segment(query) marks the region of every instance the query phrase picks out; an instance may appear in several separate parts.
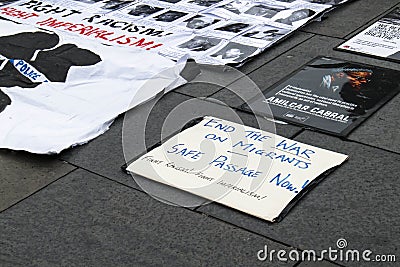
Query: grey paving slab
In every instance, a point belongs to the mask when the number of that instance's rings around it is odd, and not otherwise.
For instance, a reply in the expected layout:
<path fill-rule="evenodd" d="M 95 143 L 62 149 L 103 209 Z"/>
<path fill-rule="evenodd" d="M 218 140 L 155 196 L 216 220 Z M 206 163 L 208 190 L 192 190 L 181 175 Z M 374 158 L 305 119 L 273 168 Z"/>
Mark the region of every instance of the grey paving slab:
<path fill-rule="evenodd" d="M 11 151 L 2 149 L 0 152 L 0 212 L 44 187 L 59 178 L 75 169 L 75 167 L 50 156 L 45 156 L 33 155 L 28 153 Z"/>
<path fill-rule="evenodd" d="M 376 147 L 381 148 L 398 153 L 400 153 L 400 137 L 399 133 L 400 123 L 399 124 L 400 118 L 399 108 L 400 106 L 400 95 L 398 95 L 385 105 L 353 132 L 352 132 L 348 138 L 362 143 L 371 145 Z"/>
<path fill-rule="evenodd" d="M 396 69 L 400 69 L 399 64 L 382 60 L 367 57 L 339 51 L 332 50 L 343 41 L 341 39 L 323 36 L 314 36 L 290 50 L 251 73 L 247 76 L 262 90 L 265 90 L 285 78 L 292 73 L 299 69 L 303 65 L 315 58 L 319 56 L 326 56 L 373 65 Z M 235 107 L 240 106 L 246 99 L 246 101 L 250 100 L 257 95 L 257 90 L 254 89 L 245 91 L 241 99 L 239 98 L 229 90 L 223 89 L 210 96 L 223 102 L 230 106 Z M 242 88 L 246 82 L 244 79 L 239 79 L 230 86 L 233 88 Z"/>
<path fill-rule="evenodd" d="M 156 201 L 145 194 L 113 182 L 82 170 L 77 170 L 18 205 L 0 214 L 0 261 L 2 266 L 267 266 L 293 266 L 294 263 L 274 262 L 262 262 L 257 259 L 257 252 L 267 245 L 269 249 L 288 249 L 288 247 L 225 223 L 183 208 L 178 208 Z"/>
<path fill-rule="evenodd" d="M 222 89 L 223 87 L 217 84 L 197 82 L 191 82 L 180 87 L 175 90 L 176 92 L 187 95 L 187 96 L 198 97 L 207 97 Z"/>
<path fill-rule="evenodd" d="M 373 20 L 400 2 L 397 0 L 382 0 L 378 1 L 374 0 L 360 0 L 344 4 L 338 7 L 334 10 L 328 13 L 325 18 L 321 21 L 312 22 L 303 29 L 305 31 L 317 34 L 334 37 L 343 38 L 355 31 L 366 26 L 372 20 Z"/>
<path fill-rule="evenodd" d="M 400 237 L 400 212 L 398 208 L 398 197 L 400 190 L 397 184 L 398 173 L 400 172 L 400 155 L 348 141 L 343 141 L 337 138 L 315 132 L 305 131 L 295 139 L 299 141 L 349 155 L 349 160 L 342 166 L 326 178 L 297 204 L 281 222 L 274 224 L 270 224 L 237 211 L 216 204 L 212 204 L 199 208 L 200 211 L 236 225 L 285 243 L 303 250 L 314 250 L 320 252 L 331 247 L 335 250 L 337 240 L 343 238 L 347 240 L 347 249 L 372 250 L 374 254 L 398 254 L 398 241 Z M 336 262 L 351 266 L 363 266 L 365 262 Z"/>

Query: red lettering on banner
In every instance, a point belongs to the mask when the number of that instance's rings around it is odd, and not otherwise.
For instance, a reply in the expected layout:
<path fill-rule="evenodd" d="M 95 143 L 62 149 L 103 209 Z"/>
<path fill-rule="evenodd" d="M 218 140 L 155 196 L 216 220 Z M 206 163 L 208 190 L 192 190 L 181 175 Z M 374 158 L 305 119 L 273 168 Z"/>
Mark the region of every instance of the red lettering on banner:
<path fill-rule="evenodd" d="M 112 42 L 116 41 L 124 37 L 126 37 L 126 35 L 121 35 L 121 36 L 114 38 L 108 41 Z"/>
<path fill-rule="evenodd" d="M 60 22 L 55 19 L 51 18 L 49 18 L 46 20 L 41 22 L 37 22 L 38 25 L 43 26 L 47 26 L 55 28 L 60 27 L 58 26 L 62 24 L 65 22 Z"/>
<path fill-rule="evenodd" d="M 131 44 L 130 46 L 134 46 L 133 45 L 140 47 L 144 47 L 149 45 L 153 45 L 154 43 L 155 42 L 151 41 L 147 43 L 144 42 L 147 41 L 143 38 Z"/>
<path fill-rule="evenodd" d="M 27 19 L 33 17 L 39 17 L 39 15 L 35 13 L 31 13 L 18 10 L 16 8 L 10 7 L 5 7 L 1 9 L 1 14 L 8 16 L 15 17 L 22 19 Z"/>
<path fill-rule="evenodd" d="M 150 50 L 161 46 L 164 44 L 159 44 L 155 45 L 149 48 L 146 48 L 146 50 Z"/>
<path fill-rule="evenodd" d="M 132 38 L 133 39 L 138 39 L 135 37 L 126 37 L 124 41 L 117 41 L 118 44 L 122 45 L 126 45 L 130 43 L 131 43 Z"/>
<path fill-rule="evenodd" d="M 111 35 L 115 34 L 113 33 L 115 32 L 109 32 L 105 30 L 102 30 L 98 28 L 97 28 L 84 34 L 85 36 L 96 35 L 93 37 L 102 39 L 107 41 L 110 40 L 105 37 Z"/>
<path fill-rule="evenodd" d="M 73 31 L 77 29 L 75 28 L 81 27 L 79 26 L 84 27 L 86 26 L 82 24 L 74 24 L 71 26 L 66 28 L 65 30 L 69 31 Z"/>
<path fill-rule="evenodd" d="M 154 41 L 149 41 L 144 38 L 139 39 L 138 37 L 132 36 L 128 36 L 124 35 L 116 36 L 115 37 L 116 33 L 105 30 L 92 26 L 87 26 L 83 24 L 74 24 L 74 23 L 58 21 L 57 19 L 53 18 L 48 18 L 48 19 L 35 23 L 40 26 L 47 26 L 53 28 L 61 28 L 67 31 L 74 32 L 86 36 L 90 36 L 94 38 L 104 40 L 112 43 L 116 43 L 120 45 L 126 45 L 144 48 L 147 50 L 150 50 L 161 46 L 164 44 L 155 44 Z"/>
<path fill-rule="evenodd" d="M 82 28 L 77 30 L 73 30 L 73 32 L 76 32 L 80 34 L 85 35 L 89 32 L 93 30 L 93 26 L 89 26 L 81 25 L 83 26 Z"/>

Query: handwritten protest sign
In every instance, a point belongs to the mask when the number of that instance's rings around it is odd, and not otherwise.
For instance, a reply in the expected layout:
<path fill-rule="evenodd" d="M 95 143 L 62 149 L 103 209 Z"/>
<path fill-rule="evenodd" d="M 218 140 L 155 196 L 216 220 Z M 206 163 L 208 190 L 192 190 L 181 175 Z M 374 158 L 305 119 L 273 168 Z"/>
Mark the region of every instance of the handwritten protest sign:
<path fill-rule="evenodd" d="M 234 208 L 269 221 L 278 221 L 286 213 L 288 205 L 299 199 L 322 174 L 344 162 L 348 156 L 291 140 L 274 134 L 213 117 L 204 117 L 199 123 L 181 132 L 128 165 L 127 170 L 132 173 L 175 187 Z"/>

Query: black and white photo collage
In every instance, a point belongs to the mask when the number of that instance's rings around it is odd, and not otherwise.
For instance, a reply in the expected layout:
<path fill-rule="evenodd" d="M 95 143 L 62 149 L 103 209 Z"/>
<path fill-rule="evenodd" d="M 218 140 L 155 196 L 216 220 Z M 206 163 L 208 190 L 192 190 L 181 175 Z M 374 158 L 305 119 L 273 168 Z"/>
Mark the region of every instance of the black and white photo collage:
<path fill-rule="evenodd" d="M 310 20 L 332 7 L 320 1 L 306 0 L 266 0 L 262 1 L 240 0 L 141 0 L 118 11 L 117 17 L 130 18 L 160 29 L 174 33 L 164 38 L 164 47 L 158 52 L 164 56 L 174 59 L 178 59 L 186 55 L 200 63 L 217 64 L 240 63 L 246 59 L 264 50 Z"/>
<path fill-rule="evenodd" d="M 349 0 L 47 0 L 46 2 L 61 4 L 65 6 L 74 6 L 93 14 L 102 14 L 114 21 L 123 21 L 132 24 L 130 32 L 136 35 L 147 39 L 156 38 L 158 43 L 164 44 L 156 51 L 161 55 L 177 60 L 185 56 L 191 57 L 200 63 L 216 64 L 241 63 L 246 59 L 261 52 L 309 21 L 319 16 L 336 5 Z M 3 2 L 16 2 L 9 0 Z"/>

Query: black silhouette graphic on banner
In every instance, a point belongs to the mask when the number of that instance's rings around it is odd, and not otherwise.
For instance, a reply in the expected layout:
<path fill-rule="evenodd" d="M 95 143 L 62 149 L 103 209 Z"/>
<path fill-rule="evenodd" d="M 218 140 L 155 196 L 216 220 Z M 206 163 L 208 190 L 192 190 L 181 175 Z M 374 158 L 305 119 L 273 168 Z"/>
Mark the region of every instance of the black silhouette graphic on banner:
<path fill-rule="evenodd" d="M 88 50 L 80 48 L 73 44 L 64 44 L 57 46 L 60 40 L 56 34 L 41 32 L 25 32 L 16 34 L 0 37 L 0 87 L 11 87 L 18 86 L 24 88 L 34 88 L 43 82 L 43 79 L 34 79 L 40 76 L 48 78 L 46 80 L 52 82 L 65 82 L 68 72 L 72 66 L 88 66 L 98 64 L 101 60 L 100 56 Z M 12 103 L 9 97 L 0 90 L 0 113 L 8 105 Z"/>

